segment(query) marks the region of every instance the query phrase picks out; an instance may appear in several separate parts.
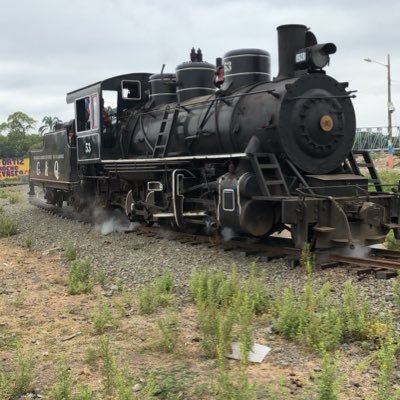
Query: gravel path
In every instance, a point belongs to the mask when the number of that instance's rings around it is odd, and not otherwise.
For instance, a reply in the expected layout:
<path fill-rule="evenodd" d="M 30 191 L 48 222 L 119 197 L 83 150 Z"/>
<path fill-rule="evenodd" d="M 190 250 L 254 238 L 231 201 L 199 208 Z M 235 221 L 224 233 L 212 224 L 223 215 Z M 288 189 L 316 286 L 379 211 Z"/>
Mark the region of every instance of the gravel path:
<path fill-rule="evenodd" d="M 166 269 L 172 270 L 180 293 L 186 298 L 188 282 L 192 269 L 208 267 L 229 270 L 234 263 L 240 273 L 247 273 L 252 262 L 256 262 L 259 267 L 265 271 L 265 285 L 270 288 L 284 287 L 290 284 L 300 288 L 306 279 L 301 268 L 290 270 L 282 259 L 266 262 L 259 262 L 256 257 L 241 257 L 237 252 L 225 252 L 219 249 L 202 246 L 192 246 L 171 241 L 115 232 L 104 236 L 96 227 L 78 222 L 59 218 L 29 204 L 27 198 L 27 187 L 23 186 L 16 189 L 21 191 L 21 201 L 15 204 L 9 204 L 7 200 L 0 200 L 5 212 L 15 219 L 19 227 L 19 232 L 14 240 L 23 244 L 27 237 L 32 237 L 33 248 L 43 251 L 55 248 L 63 249 L 69 242 L 75 244 L 79 257 L 91 256 L 94 267 L 105 271 L 108 276 L 121 280 L 123 284 L 132 287 L 158 274 Z M 394 308 L 391 280 L 380 280 L 370 277 L 361 278 L 344 268 L 337 268 L 316 272 L 314 281 L 319 286 L 328 281 L 333 285 L 335 293 L 340 294 L 344 284 L 349 278 L 361 289 L 365 290 L 373 305 L 374 311 L 379 312 Z"/>

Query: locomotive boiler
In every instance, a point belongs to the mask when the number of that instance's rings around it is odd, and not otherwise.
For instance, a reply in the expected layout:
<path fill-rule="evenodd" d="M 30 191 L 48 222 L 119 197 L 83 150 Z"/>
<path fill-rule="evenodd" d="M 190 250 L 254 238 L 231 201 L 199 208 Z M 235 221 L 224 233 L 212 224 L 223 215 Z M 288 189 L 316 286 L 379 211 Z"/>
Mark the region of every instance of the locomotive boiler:
<path fill-rule="evenodd" d="M 177 66 L 175 73 L 135 73 L 111 78 L 67 94 L 67 102 L 75 105 L 75 119 L 58 130 L 44 136 L 44 150 L 31 153 L 31 191 L 36 186 L 42 186 L 50 203 L 61 205 L 66 201 L 78 209 L 99 204 L 122 208 L 129 218 L 151 224 L 155 222 L 183 230 L 216 232 L 228 227 L 238 235 L 265 237 L 285 229 L 290 230 L 295 247 L 301 247 L 304 242 L 312 242 L 316 248 L 325 248 L 382 242 L 390 228 L 398 232 L 399 198 L 396 192 L 384 192 L 371 159 L 367 153 L 356 154 L 352 152 L 356 122 L 347 82 L 338 82 L 324 71 L 337 47 L 332 43 L 318 43 L 314 34 L 303 25 L 283 25 L 278 28 L 279 71 L 276 77 L 271 77 L 269 52 L 259 49 L 240 49 L 227 52 L 215 65 L 204 61 L 201 51 L 192 49 L 190 60 Z M 105 106 L 105 100 L 111 93 L 115 98 L 114 106 Z M 361 174 L 363 166 L 369 177 Z"/>

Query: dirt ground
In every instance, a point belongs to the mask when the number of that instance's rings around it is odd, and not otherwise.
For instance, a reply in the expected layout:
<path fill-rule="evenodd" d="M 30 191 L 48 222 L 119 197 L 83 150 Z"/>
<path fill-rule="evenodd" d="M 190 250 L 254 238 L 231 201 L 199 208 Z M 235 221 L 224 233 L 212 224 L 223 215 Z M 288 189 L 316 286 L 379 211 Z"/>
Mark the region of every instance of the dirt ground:
<path fill-rule="evenodd" d="M 57 380 L 57 369 L 63 355 L 69 367 L 75 383 L 89 385 L 97 392 L 97 399 L 106 398 L 99 394 L 103 385 L 102 362 L 99 358 L 99 335 L 95 335 L 91 316 L 99 303 L 107 303 L 111 308 L 115 327 L 108 329 L 107 333 L 118 364 L 128 366 L 135 378 L 134 383 L 141 382 L 145 385 L 149 371 L 153 371 L 159 385 L 166 389 L 155 398 L 184 399 L 212 399 L 210 388 L 215 382 L 217 367 L 215 361 L 201 357 L 195 309 L 191 304 L 179 307 L 179 343 L 175 352 L 169 355 L 156 347 L 159 334 L 157 320 L 168 311 L 160 311 L 149 316 L 140 315 L 135 304 L 135 293 L 125 290 L 116 290 L 115 282 L 108 282 L 107 287 L 96 286 L 93 293 L 72 296 L 67 293 L 68 263 L 59 249 L 41 253 L 18 246 L 12 239 L 0 239 L 0 371 L 11 374 L 16 362 L 15 342 L 19 341 L 24 349 L 31 352 L 34 360 L 34 393 L 19 398 L 49 398 L 49 389 Z M 249 379 L 258 385 L 258 399 L 268 398 L 266 389 L 281 382 L 280 392 L 288 393 L 276 398 L 311 399 L 315 390 L 314 376 L 320 369 L 320 357 L 307 349 L 272 334 L 268 321 L 263 320 L 258 323 L 256 338 L 257 343 L 268 345 L 272 350 L 261 364 L 249 365 Z M 377 374 L 370 365 L 370 352 L 348 345 L 340 349 L 338 365 L 341 372 L 341 399 L 366 398 L 373 393 Z M 237 369 L 239 362 L 232 360 L 228 364 L 232 370 Z M 138 391 L 138 399 L 147 398 Z"/>

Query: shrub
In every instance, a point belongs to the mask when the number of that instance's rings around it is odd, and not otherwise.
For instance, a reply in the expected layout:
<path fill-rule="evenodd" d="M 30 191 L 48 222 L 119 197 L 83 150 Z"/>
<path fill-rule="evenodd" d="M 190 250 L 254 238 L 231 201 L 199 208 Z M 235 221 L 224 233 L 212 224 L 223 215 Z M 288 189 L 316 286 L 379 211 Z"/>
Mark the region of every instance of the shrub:
<path fill-rule="evenodd" d="M 128 368 L 124 366 L 124 368 L 117 370 L 115 378 L 115 384 L 116 400 L 136 400 L 136 397 L 133 391 L 133 379 Z"/>
<path fill-rule="evenodd" d="M 0 372 L 0 399 L 9 399 L 11 395 L 12 391 L 11 383 L 8 377 L 1 371 Z"/>
<path fill-rule="evenodd" d="M 57 383 L 52 386 L 50 393 L 50 398 L 53 400 L 68 400 L 72 399 L 72 390 L 73 384 L 69 369 L 65 362 L 65 358 L 62 358 L 58 367 L 58 372 L 57 376 L 58 380 Z"/>
<path fill-rule="evenodd" d="M 71 268 L 69 272 L 68 293 L 72 295 L 91 292 L 93 285 L 91 281 L 91 263 L 89 257 L 84 259 L 78 259 L 73 262 Z"/>
<path fill-rule="evenodd" d="M 33 249 L 32 248 L 33 243 L 33 239 L 31 235 L 28 235 L 24 237 L 23 242 L 23 247 L 27 248 L 29 250 Z"/>
<path fill-rule="evenodd" d="M 393 373 L 396 363 L 396 354 L 399 349 L 396 343 L 397 339 L 393 331 L 392 315 L 387 315 L 386 334 L 381 340 L 379 350 L 375 353 L 379 368 L 377 387 L 377 400 L 393 400 L 399 397 L 395 396 L 393 386 L 391 383 Z"/>
<path fill-rule="evenodd" d="M 64 254 L 67 259 L 67 260 L 72 261 L 76 260 L 77 256 L 77 252 L 75 246 L 71 243 L 67 243 L 66 248 L 65 246 Z"/>
<path fill-rule="evenodd" d="M 18 343 L 17 350 L 17 365 L 14 374 L 13 380 L 14 382 L 12 390 L 12 395 L 18 396 L 24 394 L 28 392 L 32 389 L 33 373 L 33 362 L 32 353 L 24 351 L 22 347 Z"/>
<path fill-rule="evenodd" d="M 317 380 L 317 392 L 319 400 L 338 400 L 339 384 L 337 374 L 335 358 L 327 352 L 324 352 L 323 355 L 321 372 Z"/>
<path fill-rule="evenodd" d="M 393 287 L 394 299 L 395 304 L 400 308 L 400 275 L 399 273 L 393 283 Z"/>
<path fill-rule="evenodd" d="M 315 261 L 315 257 L 312 253 L 311 251 L 311 247 L 310 243 L 304 243 L 301 254 L 300 259 L 300 263 L 306 274 L 309 275 L 313 273 L 314 269 Z"/>
<path fill-rule="evenodd" d="M 9 202 L 12 204 L 18 203 L 20 200 L 20 193 L 16 192 L 10 192 L 8 195 Z"/>
<path fill-rule="evenodd" d="M 344 329 L 344 334 L 349 338 L 360 340 L 365 338 L 367 334 L 368 321 L 370 320 L 370 316 L 368 315 L 369 305 L 363 292 L 359 292 L 357 296 L 355 287 L 352 285 L 351 281 L 346 281 L 344 288 L 344 292 L 342 306 L 342 314 Z"/>
<path fill-rule="evenodd" d="M 109 328 L 113 326 L 112 314 L 110 309 L 108 305 L 104 303 L 99 303 L 101 304 L 98 304 L 92 316 L 92 321 L 94 326 L 94 330 L 95 334 L 102 334 L 107 330 L 105 329 Z"/>
<path fill-rule="evenodd" d="M 139 310 L 140 314 L 150 314 L 154 312 L 158 306 L 166 306 L 171 302 L 173 298 L 173 294 L 175 286 L 171 273 L 167 272 L 160 276 L 156 277 L 154 281 L 143 285 L 138 289 L 137 294 L 137 303 Z"/>
<path fill-rule="evenodd" d="M 190 285 L 192 296 L 199 310 L 199 324 L 202 335 L 201 346 L 204 355 L 211 358 L 217 357 L 220 366 L 224 363 L 226 353 L 233 337 L 236 337 L 239 342 L 243 361 L 245 364 L 253 343 L 253 321 L 255 314 L 264 311 L 267 306 L 267 299 L 263 281 L 258 274 L 255 263 L 253 264 L 248 279 L 239 276 L 235 267 L 227 275 L 220 271 L 193 271 L 191 276 Z"/>
<path fill-rule="evenodd" d="M 166 317 L 162 318 L 157 321 L 160 330 L 161 336 L 159 343 L 159 348 L 169 353 L 174 352 L 177 342 L 179 330 L 178 323 L 178 319 L 176 313 L 169 313 Z"/>
<path fill-rule="evenodd" d="M 110 347 L 109 340 L 108 336 L 101 336 L 99 344 L 99 348 L 103 363 L 101 370 L 103 377 L 103 382 L 104 390 L 107 395 L 111 396 L 115 393 L 116 379 L 116 363 L 114 355 Z"/>
<path fill-rule="evenodd" d="M 322 342 L 326 348 L 331 349 L 338 345 L 342 337 L 343 325 L 338 307 L 333 301 L 330 294 L 330 284 L 325 284 L 316 294 L 312 283 L 308 281 L 304 285 L 301 295 L 296 295 L 292 287 L 286 288 L 281 296 L 277 298 L 275 306 L 275 318 L 274 325 L 283 335 L 289 338 L 305 342 L 316 350 L 320 348 Z"/>
<path fill-rule="evenodd" d="M 217 384 L 215 388 L 215 399 L 218 400 L 256 400 L 256 394 L 255 385 L 250 384 L 248 380 L 248 376 L 246 370 L 241 370 L 235 373 L 231 373 L 227 371 L 220 369 L 218 373 L 217 380 Z"/>
<path fill-rule="evenodd" d="M 13 220 L 6 216 L 2 214 L 0 214 L 0 238 L 4 237 L 8 237 L 16 234 L 17 232 L 17 226 L 15 222 Z"/>

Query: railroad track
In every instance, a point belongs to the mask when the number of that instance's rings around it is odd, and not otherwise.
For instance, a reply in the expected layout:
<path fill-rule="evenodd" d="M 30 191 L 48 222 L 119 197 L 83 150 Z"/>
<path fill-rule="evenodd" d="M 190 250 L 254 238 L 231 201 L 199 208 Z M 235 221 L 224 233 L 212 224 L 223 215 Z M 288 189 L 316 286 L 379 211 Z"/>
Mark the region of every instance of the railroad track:
<path fill-rule="evenodd" d="M 265 262 L 278 258 L 286 258 L 289 266 L 294 267 L 299 263 L 301 250 L 291 247 L 291 239 L 280 237 L 272 237 L 267 240 L 234 238 L 225 241 L 220 237 L 185 233 L 154 226 L 135 225 L 133 229 L 127 222 L 126 227 L 118 230 L 131 234 L 155 238 L 162 240 L 169 240 L 193 246 L 200 246 L 215 247 L 225 251 L 233 251 L 244 257 L 254 256 Z M 324 268 L 341 266 L 350 269 L 359 274 L 373 273 L 379 278 L 386 279 L 396 276 L 400 269 L 400 251 L 392 250 L 377 246 L 367 247 L 367 254 L 361 257 L 350 253 L 345 254 L 339 251 L 335 252 L 315 251 L 317 265 Z M 59 217 L 89 224 L 96 224 L 94 218 L 89 214 L 78 213 L 68 206 L 60 208 L 54 205 L 47 204 L 45 200 L 35 196 L 30 196 L 28 200 L 31 204 Z"/>
<path fill-rule="evenodd" d="M 18 182 L 4 182 L 0 181 L 0 188 L 11 187 L 25 185 L 28 183 Z"/>

